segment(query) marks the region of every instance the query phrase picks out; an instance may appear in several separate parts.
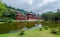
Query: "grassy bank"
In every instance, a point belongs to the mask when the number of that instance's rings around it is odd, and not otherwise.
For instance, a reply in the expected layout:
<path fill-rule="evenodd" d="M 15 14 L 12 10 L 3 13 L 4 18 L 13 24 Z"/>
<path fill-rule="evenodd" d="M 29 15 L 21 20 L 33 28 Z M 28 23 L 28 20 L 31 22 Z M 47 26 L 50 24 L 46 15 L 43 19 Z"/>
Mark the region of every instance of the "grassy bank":
<path fill-rule="evenodd" d="M 19 33 L 20 35 L 20 31 L 12 33 L 4 34 L 0 34 L 0 37 L 60 37 L 60 35 L 57 35 L 50 33 L 50 29 L 48 30 L 44 30 L 43 28 L 43 31 L 39 31 L 39 29 L 36 29 L 32 30 L 26 30 L 24 35 L 20 36 Z"/>

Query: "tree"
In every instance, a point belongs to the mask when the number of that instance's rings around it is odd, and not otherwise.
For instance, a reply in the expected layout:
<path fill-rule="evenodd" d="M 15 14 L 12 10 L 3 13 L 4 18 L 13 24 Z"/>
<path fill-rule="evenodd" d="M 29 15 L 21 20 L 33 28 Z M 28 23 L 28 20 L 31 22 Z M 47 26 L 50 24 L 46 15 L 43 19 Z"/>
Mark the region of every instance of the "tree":
<path fill-rule="evenodd" d="M 56 15 L 52 12 L 46 12 L 48 13 L 44 13 L 40 16 L 43 18 L 45 19 L 43 20 L 53 20 L 53 19 L 55 16 Z"/>
<path fill-rule="evenodd" d="M 55 22 L 58 21 L 60 21 L 60 11 L 58 9 L 56 13 L 52 12 L 43 13 L 41 16 L 43 18 L 45 19 L 43 20 L 50 20 L 48 21 L 52 20 L 55 20 Z"/>
<path fill-rule="evenodd" d="M 1 1 L 0 4 L 0 14 L 1 14 L 5 12 L 7 11 L 5 10 L 7 10 L 5 6 Z"/>

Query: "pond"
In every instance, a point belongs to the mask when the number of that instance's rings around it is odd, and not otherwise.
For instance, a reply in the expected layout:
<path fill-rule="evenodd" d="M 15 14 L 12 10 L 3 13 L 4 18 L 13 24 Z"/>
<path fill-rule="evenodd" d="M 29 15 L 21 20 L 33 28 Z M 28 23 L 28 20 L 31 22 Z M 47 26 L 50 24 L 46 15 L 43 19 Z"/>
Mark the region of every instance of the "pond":
<path fill-rule="evenodd" d="M 39 25 L 43 25 L 41 24 L 37 25 L 39 24 L 34 24 L 36 25 L 30 28 L 25 27 L 22 29 L 26 30 L 30 30 L 28 29 L 33 30 L 39 28 Z"/>
<path fill-rule="evenodd" d="M 27 30 L 33 30 L 41 28 L 38 26 L 43 24 L 38 24 L 40 25 L 36 24 L 34 24 L 36 25 L 30 28 L 27 28 L 26 26 L 21 29 L 22 30 L 26 31 Z M 20 29 L 14 31 L 10 31 L 10 33 L 20 32 Z"/>
<path fill-rule="evenodd" d="M 22 22 L 18 22 L 6 23 L 8 22 L 0 24 L 0 33 L 7 33 L 11 31 L 14 31 L 22 29 L 28 30 L 29 29 L 34 30 L 32 29 L 38 28 L 38 24 L 41 24 L 43 27 L 48 26 L 49 28 L 60 27 L 60 23 L 58 23 L 51 21 L 50 22 L 44 21 L 36 21 L 38 22 L 34 21 L 29 22 L 25 21 L 27 22 L 23 21 Z M 36 24 L 37 24 L 37 25 L 36 26 Z"/>

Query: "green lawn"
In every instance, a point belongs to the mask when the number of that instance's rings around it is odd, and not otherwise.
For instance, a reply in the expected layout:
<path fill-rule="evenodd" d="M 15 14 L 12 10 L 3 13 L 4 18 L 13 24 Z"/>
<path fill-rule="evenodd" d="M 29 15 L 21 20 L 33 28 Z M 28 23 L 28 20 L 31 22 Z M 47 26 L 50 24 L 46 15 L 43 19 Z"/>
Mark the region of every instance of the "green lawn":
<path fill-rule="evenodd" d="M 36 29 L 32 30 L 26 30 L 24 35 L 23 36 L 19 36 L 20 31 L 19 33 L 19 31 L 14 33 L 2 34 L 0 34 L 0 37 L 60 37 L 60 35 L 51 34 L 50 31 L 51 30 L 44 30 L 43 28 L 43 31 L 39 31 L 39 29 Z"/>

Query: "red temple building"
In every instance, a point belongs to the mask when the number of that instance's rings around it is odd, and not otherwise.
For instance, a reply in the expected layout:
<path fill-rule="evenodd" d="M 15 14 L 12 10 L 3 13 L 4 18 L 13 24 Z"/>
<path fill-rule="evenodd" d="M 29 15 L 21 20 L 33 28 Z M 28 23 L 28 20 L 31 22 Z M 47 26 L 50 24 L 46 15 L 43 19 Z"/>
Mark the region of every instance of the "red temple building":
<path fill-rule="evenodd" d="M 20 13 L 17 13 L 16 16 L 16 20 L 26 20 L 26 16 Z"/>
<path fill-rule="evenodd" d="M 26 15 L 28 20 L 36 20 L 37 19 L 36 15 L 32 14 L 33 13 L 29 13 Z"/>
<path fill-rule="evenodd" d="M 16 20 L 37 20 L 38 19 L 36 15 L 31 13 L 28 13 L 25 15 L 21 13 L 17 13 L 16 16 Z"/>

